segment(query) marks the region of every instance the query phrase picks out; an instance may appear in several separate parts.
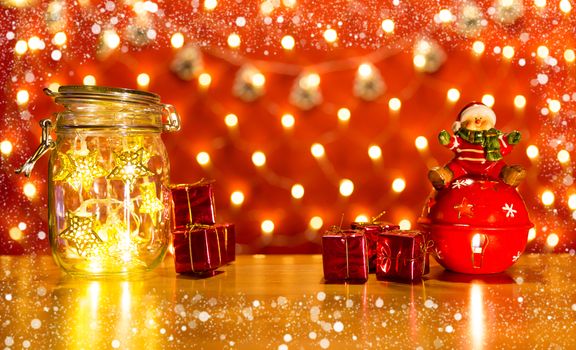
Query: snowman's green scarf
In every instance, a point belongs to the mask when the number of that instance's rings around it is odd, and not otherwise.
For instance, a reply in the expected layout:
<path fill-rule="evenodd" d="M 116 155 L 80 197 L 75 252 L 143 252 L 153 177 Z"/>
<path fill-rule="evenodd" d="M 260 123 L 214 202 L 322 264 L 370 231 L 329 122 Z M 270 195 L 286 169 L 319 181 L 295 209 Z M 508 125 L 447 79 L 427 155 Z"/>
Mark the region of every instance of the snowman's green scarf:
<path fill-rule="evenodd" d="M 458 130 L 456 134 L 466 141 L 473 144 L 478 144 L 482 145 L 486 155 L 486 159 L 489 161 L 497 161 L 502 159 L 503 157 L 500 151 L 500 146 L 499 137 L 504 133 L 494 128 L 488 130 L 478 131 L 470 130 L 463 127 Z"/>

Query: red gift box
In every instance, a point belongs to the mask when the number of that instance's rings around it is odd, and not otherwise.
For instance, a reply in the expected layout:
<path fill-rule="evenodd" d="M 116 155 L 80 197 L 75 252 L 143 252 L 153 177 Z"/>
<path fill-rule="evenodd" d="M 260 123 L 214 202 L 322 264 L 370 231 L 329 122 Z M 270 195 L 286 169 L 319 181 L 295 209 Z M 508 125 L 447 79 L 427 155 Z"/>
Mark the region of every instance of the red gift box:
<path fill-rule="evenodd" d="M 323 234 L 322 241 L 323 267 L 325 280 L 331 282 L 342 282 L 363 283 L 367 281 L 369 272 L 368 268 L 366 238 L 364 234 L 361 230 L 346 230 L 332 229 Z"/>
<path fill-rule="evenodd" d="M 222 229 L 218 230 L 219 238 L 221 244 L 220 247 L 223 264 L 226 264 L 235 261 L 235 245 L 236 241 L 235 232 L 235 228 L 234 224 L 222 224 Z"/>
<path fill-rule="evenodd" d="M 424 234 L 419 231 L 414 231 L 394 230 L 387 232 L 383 232 L 379 234 L 377 249 L 378 253 L 376 275 L 378 280 L 386 280 L 390 279 L 394 280 L 415 281 L 420 280 L 424 272 L 425 264 L 425 258 L 428 249 Z"/>
<path fill-rule="evenodd" d="M 227 229 L 227 225 L 191 225 L 190 229 L 173 232 L 173 237 L 175 264 L 176 273 L 204 273 L 215 269 L 223 265 L 222 248 L 223 243 L 220 238 Z"/>
<path fill-rule="evenodd" d="M 215 221 L 214 196 L 212 185 L 214 181 L 202 179 L 199 182 L 192 184 L 171 185 L 172 209 L 173 231 L 185 230 L 188 224 L 196 224 L 213 225 Z"/>
<path fill-rule="evenodd" d="M 351 229 L 363 230 L 365 234 L 367 243 L 367 251 L 369 267 L 369 272 L 375 272 L 376 268 L 377 254 L 377 247 L 378 237 L 379 233 L 394 230 L 398 230 L 400 227 L 394 224 L 383 222 L 351 222 Z"/>

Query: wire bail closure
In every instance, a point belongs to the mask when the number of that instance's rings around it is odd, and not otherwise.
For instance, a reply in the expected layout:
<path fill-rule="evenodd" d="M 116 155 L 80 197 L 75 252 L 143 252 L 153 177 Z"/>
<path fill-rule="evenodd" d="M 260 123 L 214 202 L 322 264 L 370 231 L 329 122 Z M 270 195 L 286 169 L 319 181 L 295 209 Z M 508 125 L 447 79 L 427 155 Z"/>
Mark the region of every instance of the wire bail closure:
<path fill-rule="evenodd" d="M 26 162 L 19 168 L 15 171 L 17 175 L 18 174 L 23 173 L 27 177 L 29 177 L 33 168 L 38 160 L 47 152 L 52 149 L 56 147 L 56 142 L 52 138 L 50 134 L 50 130 L 52 126 L 52 121 L 49 119 L 44 119 L 39 122 L 42 129 L 42 136 L 40 144 L 32 156 L 26 160 Z"/>

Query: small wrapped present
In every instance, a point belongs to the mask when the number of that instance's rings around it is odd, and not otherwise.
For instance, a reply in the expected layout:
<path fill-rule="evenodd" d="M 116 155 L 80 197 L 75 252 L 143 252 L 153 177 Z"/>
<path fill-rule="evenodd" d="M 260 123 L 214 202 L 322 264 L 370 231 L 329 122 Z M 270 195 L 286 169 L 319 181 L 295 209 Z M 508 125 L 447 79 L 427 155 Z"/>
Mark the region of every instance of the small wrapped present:
<path fill-rule="evenodd" d="M 377 262 L 376 275 L 378 280 L 392 280 L 417 281 L 421 279 L 424 272 L 425 264 L 425 258 L 427 254 L 428 247 L 423 233 L 415 230 L 410 231 L 398 230 L 393 230 L 388 232 L 383 232 L 379 234 L 377 250 Z"/>
<path fill-rule="evenodd" d="M 322 238 L 323 269 L 325 280 L 329 282 L 342 282 L 363 283 L 367 281 L 368 277 L 368 268 L 366 239 L 364 233 L 360 230 L 341 230 L 337 228 L 332 228 L 325 233 Z"/>
<path fill-rule="evenodd" d="M 223 224 L 217 226 L 222 226 L 222 229 L 218 231 L 220 242 L 221 253 L 223 264 L 227 264 L 235 260 L 235 245 L 236 241 L 235 232 L 235 228 L 234 224 Z"/>
<path fill-rule="evenodd" d="M 173 237 L 175 264 L 176 273 L 205 273 L 219 267 L 223 264 L 222 249 L 223 242 L 220 240 L 224 233 L 228 229 L 227 225 L 205 225 L 195 224 L 184 230 L 173 232 Z"/>
<path fill-rule="evenodd" d="M 372 273 L 376 271 L 377 250 L 377 246 L 378 238 L 379 233 L 394 230 L 398 230 L 400 227 L 394 224 L 383 222 L 351 222 L 351 229 L 363 230 L 365 234 L 367 243 L 367 251 L 369 266 L 369 271 Z"/>
<path fill-rule="evenodd" d="M 215 222 L 215 218 L 214 195 L 212 185 L 214 181 L 202 179 L 198 182 L 193 184 L 180 184 L 171 186 L 172 207 L 172 225 L 174 231 L 186 230 L 188 224 L 194 224 L 213 225 Z"/>

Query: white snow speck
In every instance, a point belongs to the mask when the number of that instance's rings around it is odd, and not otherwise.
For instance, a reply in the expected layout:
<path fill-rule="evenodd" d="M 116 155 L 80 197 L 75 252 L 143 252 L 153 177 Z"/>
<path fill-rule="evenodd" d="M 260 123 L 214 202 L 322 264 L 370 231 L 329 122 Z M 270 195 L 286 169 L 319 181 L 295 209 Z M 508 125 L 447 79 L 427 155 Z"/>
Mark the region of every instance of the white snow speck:
<path fill-rule="evenodd" d="M 6 38 L 9 40 L 13 40 L 15 37 L 15 33 L 10 31 L 6 33 Z"/>
<path fill-rule="evenodd" d="M 261 305 L 261 304 L 259 300 L 254 300 L 253 303 L 252 303 L 255 308 L 260 307 Z"/>
<path fill-rule="evenodd" d="M 384 302 L 382 298 L 378 298 L 375 303 L 375 306 L 378 308 L 382 308 L 384 304 Z"/>
<path fill-rule="evenodd" d="M 427 299 L 424 304 L 424 305 L 426 308 L 430 308 L 434 307 L 435 304 L 433 300 L 429 299 Z"/>
<path fill-rule="evenodd" d="M 291 335 L 289 334 L 285 334 L 283 338 L 283 340 L 287 343 L 289 343 L 293 339 Z"/>
<path fill-rule="evenodd" d="M 322 301 L 324 301 L 326 297 L 326 293 L 324 292 L 318 292 L 316 298 L 317 296 L 317 300 Z"/>
<path fill-rule="evenodd" d="M 115 8 L 115 3 L 112 1 L 107 1 L 105 5 L 106 10 L 109 11 L 113 11 Z"/>
<path fill-rule="evenodd" d="M 315 340 L 317 338 L 317 334 L 313 331 L 311 332 L 309 332 L 308 337 L 313 340 Z"/>
<path fill-rule="evenodd" d="M 288 346 L 286 344 L 282 344 L 278 346 L 278 350 L 288 350 Z"/>
<path fill-rule="evenodd" d="M 33 319 L 31 322 L 31 327 L 34 329 L 39 329 L 41 327 L 42 323 L 39 319 Z"/>
<path fill-rule="evenodd" d="M 238 27 L 244 27 L 246 24 L 246 19 L 243 17 L 237 17 L 235 22 Z"/>
<path fill-rule="evenodd" d="M 547 75 L 545 74 L 538 74 L 537 77 L 537 81 L 542 85 L 546 84 L 548 81 L 549 80 Z"/>
<path fill-rule="evenodd" d="M 7 294 L 6 293 L 5 298 L 7 301 L 11 301 L 12 299 L 12 294 Z"/>
<path fill-rule="evenodd" d="M 121 344 L 119 340 L 115 339 L 111 342 L 111 346 L 116 349 L 120 347 Z"/>
<path fill-rule="evenodd" d="M 31 346 L 31 342 L 28 340 L 24 340 L 22 344 L 22 347 L 25 348 L 29 348 Z"/>
<path fill-rule="evenodd" d="M 278 306 L 282 306 L 286 305 L 288 300 L 287 299 L 287 298 L 283 296 L 279 296 L 277 299 L 277 302 Z"/>
<path fill-rule="evenodd" d="M 462 315 L 461 313 L 457 313 L 454 315 L 454 319 L 457 321 L 460 321 L 462 319 Z"/>
<path fill-rule="evenodd" d="M 454 330 L 453 326 L 449 325 L 448 324 L 445 328 L 445 332 L 448 333 L 452 333 Z"/>
<path fill-rule="evenodd" d="M 199 313 L 198 318 L 200 321 L 205 322 L 211 317 L 206 311 L 203 311 Z"/>
<path fill-rule="evenodd" d="M 101 30 L 101 26 L 98 24 L 96 23 L 92 25 L 91 30 L 93 34 L 100 34 Z"/>
<path fill-rule="evenodd" d="M 10 346 L 14 345 L 14 340 L 12 336 L 7 336 L 4 341 L 4 343 L 6 346 Z"/>
<path fill-rule="evenodd" d="M 334 323 L 333 328 L 335 332 L 339 332 L 338 333 L 343 331 L 344 327 L 343 323 L 339 321 L 338 321 Z"/>
<path fill-rule="evenodd" d="M 346 307 L 348 308 L 352 308 L 354 303 L 353 300 L 349 299 L 347 299 L 346 302 Z"/>
<path fill-rule="evenodd" d="M 571 309 L 574 311 L 576 311 L 576 303 L 574 304 L 572 304 Z"/>
<path fill-rule="evenodd" d="M 38 239 L 42 240 L 46 239 L 46 232 L 42 231 L 39 231 L 37 235 Z"/>
<path fill-rule="evenodd" d="M 521 296 L 517 298 L 517 301 L 520 303 L 522 303 L 524 299 L 523 300 L 523 296 L 522 298 Z"/>
<path fill-rule="evenodd" d="M 330 341 L 328 339 L 324 338 L 320 341 L 320 347 L 324 349 L 327 349 L 330 345 Z"/>

